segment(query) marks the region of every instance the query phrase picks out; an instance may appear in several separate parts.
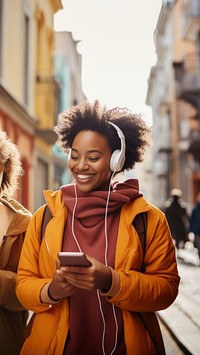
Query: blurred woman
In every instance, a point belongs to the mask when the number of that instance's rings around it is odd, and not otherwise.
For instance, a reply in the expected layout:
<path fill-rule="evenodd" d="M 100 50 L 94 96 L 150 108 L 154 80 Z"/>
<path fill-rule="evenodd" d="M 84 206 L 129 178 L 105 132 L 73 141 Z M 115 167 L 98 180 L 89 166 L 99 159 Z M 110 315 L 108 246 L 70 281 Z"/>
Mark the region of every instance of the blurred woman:
<path fill-rule="evenodd" d="M 194 247 L 197 248 L 198 252 L 199 259 L 200 261 L 200 192 L 199 192 L 196 197 L 196 202 L 191 212 L 190 221 L 190 232 L 194 234 Z"/>
<path fill-rule="evenodd" d="M 0 131 L 0 355 L 18 355 L 25 339 L 25 332 L 28 313 L 21 304 L 18 299 L 15 292 L 16 282 L 16 274 L 23 241 L 28 224 L 31 217 L 31 213 L 12 197 L 16 191 L 18 179 L 22 172 L 20 154 L 16 146 L 8 138 L 5 132 Z"/>
<path fill-rule="evenodd" d="M 176 249 L 180 249 L 180 247 L 184 248 L 185 243 L 188 241 L 189 223 L 189 219 L 186 207 L 186 203 L 181 199 L 182 193 L 182 191 L 178 189 L 173 189 L 170 194 L 171 195 L 168 201 L 166 202 L 165 207 L 165 212 L 167 220 L 169 224 L 170 230 L 173 238 L 175 242 Z"/>

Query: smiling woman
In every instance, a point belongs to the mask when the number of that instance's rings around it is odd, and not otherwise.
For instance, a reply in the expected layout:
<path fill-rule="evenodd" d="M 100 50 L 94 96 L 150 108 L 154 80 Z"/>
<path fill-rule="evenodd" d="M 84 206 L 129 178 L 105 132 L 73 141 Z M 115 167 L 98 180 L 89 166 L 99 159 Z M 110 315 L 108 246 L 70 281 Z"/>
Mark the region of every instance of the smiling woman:
<path fill-rule="evenodd" d="M 114 176 L 125 169 L 132 169 L 136 162 L 142 162 L 144 152 L 149 143 L 149 129 L 141 117 L 124 108 L 108 109 L 97 101 L 93 103 L 86 101 L 81 104 L 61 113 L 55 130 L 58 135 L 58 144 L 64 153 L 70 150 L 69 167 L 75 179 L 73 183 L 61 187 L 59 191 L 44 191 L 45 198 L 53 217 L 47 226 L 41 243 L 40 232 L 45 205 L 41 207 L 34 215 L 29 226 L 19 265 L 18 274 L 17 294 L 22 304 L 36 313 L 31 335 L 26 341 L 21 354 L 54 355 L 76 354 L 87 355 L 114 354 L 118 355 L 165 354 L 164 348 L 160 351 L 145 326 L 138 312 L 152 312 L 168 307 L 174 300 L 178 291 L 179 278 L 177 270 L 174 246 L 164 214 L 144 199 L 137 179 L 130 179 L 123 182 L 113 181 Z M 148 225 L 145 256 L 145 275 L 141 272 L 143 261 L 141 246 L 133 221 L 136 216 L 147 211 Z M 57 256 L 62 252 L 79 252 L 85 254 L 90 263 L 89 267 L 81 266 L 61 265 Z"/>

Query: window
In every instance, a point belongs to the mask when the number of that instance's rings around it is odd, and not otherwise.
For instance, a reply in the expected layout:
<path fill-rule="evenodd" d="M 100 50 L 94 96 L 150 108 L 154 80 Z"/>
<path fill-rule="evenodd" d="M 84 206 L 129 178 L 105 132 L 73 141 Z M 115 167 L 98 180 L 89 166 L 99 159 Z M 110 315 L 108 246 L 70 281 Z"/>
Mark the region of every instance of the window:
<path fill-rule="evenodd" d="M 35 209 L 37 209 L 46 202 L 45 201 L 42 190 L 48 189 L 48 164 L 46 161 L 39 157 L 37 162 L 36 177 L 35 182 L 36 180 L 36 185 L 35 192 L 36 190 L 35 201 Z"/>
<path fill-rule="evenodd" d="M 27 208 L 29 208 L 29 194 L 28 196 L 29 190 L 29 166 L 28 162 L 24 159 L 22 159 L 23 176 L 20 176 L 19 183 L 18 197 L 17 198 L 20 203 Z"/>

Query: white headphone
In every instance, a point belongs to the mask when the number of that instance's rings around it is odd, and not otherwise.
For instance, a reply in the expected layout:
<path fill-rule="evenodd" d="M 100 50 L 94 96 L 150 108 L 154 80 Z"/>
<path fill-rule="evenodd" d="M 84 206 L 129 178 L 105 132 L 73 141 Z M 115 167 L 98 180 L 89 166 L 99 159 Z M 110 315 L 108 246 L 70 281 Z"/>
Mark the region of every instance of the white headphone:
<path fill-rule="evenodd" d="M 3 180 L 3 171 L 1 171 L 0 174 L 0 188 Z"/>
<path fill-rule="evenodd" d="M 113 152 L 110 161 L 110 167 L 111 171 L 116 172 L 120 171 L 122 169 L 126 158 L 125 153 L 126 150 L 125 137 L 121 129 L 115 124 L 109 121 L 107 122 L 112 125 L 115 128 L 120 139 L 121 144 L 121 148 L 120 150 L 118 149 Z"/>

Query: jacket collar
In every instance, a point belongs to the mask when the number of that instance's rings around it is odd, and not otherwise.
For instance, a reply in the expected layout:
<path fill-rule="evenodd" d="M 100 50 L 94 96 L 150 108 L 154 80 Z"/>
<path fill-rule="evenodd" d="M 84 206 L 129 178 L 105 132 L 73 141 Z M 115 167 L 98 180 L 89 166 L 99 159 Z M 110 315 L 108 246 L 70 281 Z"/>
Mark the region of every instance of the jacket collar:
<path fill-rule="evenodd" d="M 29 221 L 32 215 L 30 211 L 29 211 L 17 201 L 11 197 L 3 196 L 4 197 L 0 197 L 0 202 L 7 206 L 8 207 L 15 213 L 13 218 L 9 226 L 7 231 L 7 235 L 16 235 L 18 234 L 26 231 Z"/>

